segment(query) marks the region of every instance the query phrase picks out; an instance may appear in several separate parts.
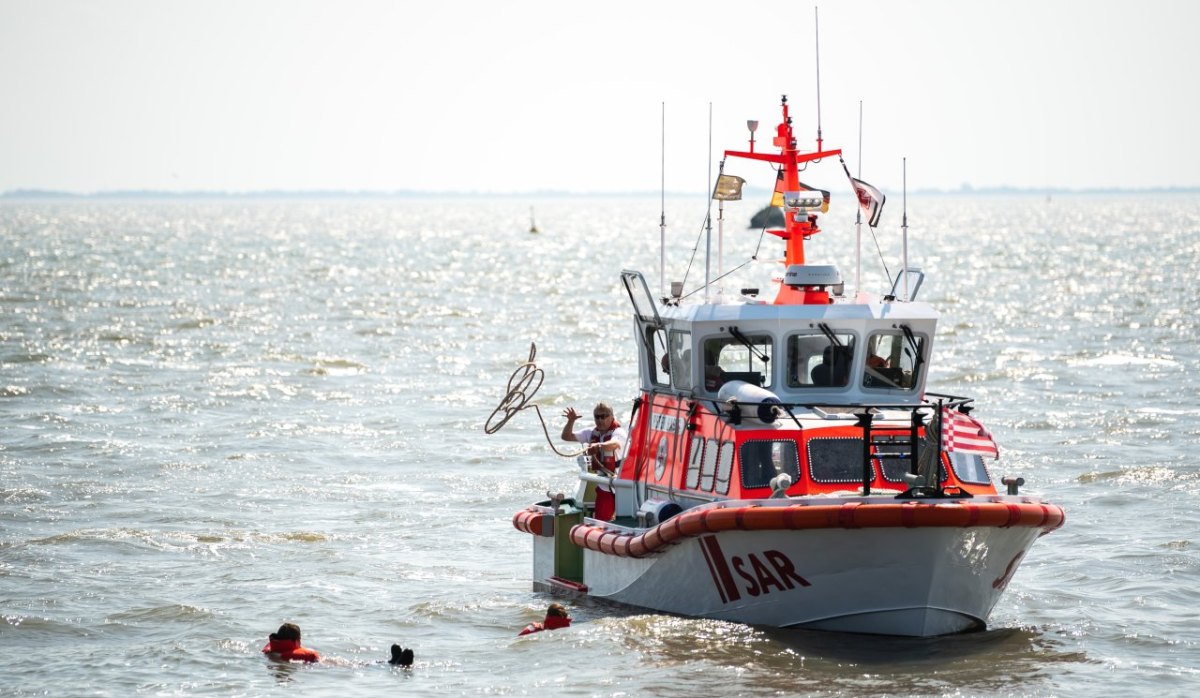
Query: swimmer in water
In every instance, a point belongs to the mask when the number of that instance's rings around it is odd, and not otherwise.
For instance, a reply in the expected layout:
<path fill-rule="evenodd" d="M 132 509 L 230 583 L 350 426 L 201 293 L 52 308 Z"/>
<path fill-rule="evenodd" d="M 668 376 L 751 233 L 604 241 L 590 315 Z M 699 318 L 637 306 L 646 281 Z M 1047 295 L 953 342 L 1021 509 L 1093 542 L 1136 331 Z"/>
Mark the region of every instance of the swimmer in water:
<path fill-rule="evenodd" d="M 391 644 L 391 657 L 388 663 L 392 665 L 407 667 L 412 665 L 414 658 L 414 653 L 412 649 L 406 649 L 397 644 Z"/>
<path fill-rule="evenodd" d="M 269 643 L 263 647 L 262 653 L 275 660 L 286 661 L 296 660 L 311 663 L 318 662 L 320 658 L 319 654 L 315 651 L 301 646 L 301 630 L 295 623 L 283 623 L 278 631 L 269 635 Z"/>
<path fill-rule="evenodd" d="M 519 636 L 527 635 L 545 630 L 551 630 L 570 626 L 572 620 L 564 606 L 558 603 L 552 603 L 548 608 L 544 621 L 531 623 L 520 632 Z"/>

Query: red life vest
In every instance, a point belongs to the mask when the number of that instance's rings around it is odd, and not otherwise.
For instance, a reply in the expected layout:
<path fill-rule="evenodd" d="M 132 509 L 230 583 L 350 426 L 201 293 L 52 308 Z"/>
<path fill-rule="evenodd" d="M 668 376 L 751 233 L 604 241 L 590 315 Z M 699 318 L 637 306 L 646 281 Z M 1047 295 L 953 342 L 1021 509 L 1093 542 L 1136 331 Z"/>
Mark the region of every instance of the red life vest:
<path fill-rule="evenodd" d="M 605 449 L 602 456 L 597 456 L 593 453 L 592 460 L 593 466 L 601 465 L 609 471 L 615 473 L 617 468 L 617 456 L 620 449 L 610 451 Z M 612 435 L 621 426 L 614 420 L 610 428 L 602 432 L 593 428 L 590 439 L 590 443 L 598 444 L 609 440 Z"/>
<path fill-rule="evenodd" d="M 537 622 L 527 625 L 518 635 L 522 636 L 546 630 L 550 630 L 562 628 L 570 626 L 572 620 L 568 617 L 554 616 L 547 616 L 543 622 Z"/>
<path fill-rule="evenodd" d="M 298 660 L 306 662 L 319 662 L 319 655 L 316 651 L 302 647 L 296 640 L 275 638 L 270 640 L 262 650 L 263 653 L 282 660 Z"/>

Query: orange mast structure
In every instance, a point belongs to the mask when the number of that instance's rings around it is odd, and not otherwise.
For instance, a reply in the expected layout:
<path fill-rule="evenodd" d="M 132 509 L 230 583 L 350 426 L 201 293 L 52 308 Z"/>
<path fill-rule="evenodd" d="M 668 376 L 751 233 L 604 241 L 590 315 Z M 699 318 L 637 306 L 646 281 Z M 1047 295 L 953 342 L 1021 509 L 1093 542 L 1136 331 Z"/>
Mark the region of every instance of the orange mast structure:
<path fill-rule="evenodd" d="M 806 163 L 841 154 L 841 149 L 821 151 L 822 143 L 818 140 L 817 152 L 803 153 L 798 149 L 792 126 L 786 94 L 781 98 L 782 120 L 777 127 L 773 144 L 781 150 L 778 154 L 755 152 L 752 133 L 749 151 L 725 151 L 725 156 L 769 162 L 778 165 L 782 171 L 785 215 L 785 226 L 783 230 L 768 230 L 773 234 L 783 239 L 786 243 L 785 266 L 805 264 L 804 240 L 820 232 L 816 213 L 808 213 L 808 206 L 802 206 L 803 193 L 808 189 L 799 180 L 800 165 Z M 828 294 L 796 289 L 783 284 L 774 302 L 778 304 L 828 302 Z M 824 300 L 819 299 L 815 295 L 824 295 Z"/>

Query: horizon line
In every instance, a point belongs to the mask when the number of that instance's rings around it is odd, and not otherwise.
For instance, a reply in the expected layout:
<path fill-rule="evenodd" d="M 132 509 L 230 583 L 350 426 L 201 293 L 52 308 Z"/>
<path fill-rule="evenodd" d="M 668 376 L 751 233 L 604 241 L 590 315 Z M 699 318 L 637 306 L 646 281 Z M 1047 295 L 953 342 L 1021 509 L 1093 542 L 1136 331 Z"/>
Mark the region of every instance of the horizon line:
<path fill-rule="evenodd" d="M 168 189 L 119 189 L 84 192 L 53 189 L 21 188 L 0 192 L 0 199 L 95 199 L 140 198 L 175 199 L 192 198 L 226 198 L 230 199 L 275 198 L 462 198 L 470 197 L 503 198 L 542 197 L 559 198 L 577 197 L 586 198 L 616 197 L 625 198 L 658 197 L 664 195 L 674 197 L 695 197 L 695 192 L 667 191 L 597 191 L 537 190 L 504 192 L 469 190 L 464 191 L 399 189 L 395 190 L 345 189 L 174 190 Z M 1200 193 L 1200 186 L 1108 187 L 1069 188 L 1065 187 L 1020 187 L 1005 185 L 978 188 L 965 184 L 956 189 L 925 188 L 909 191 L 913 195 L 1035 195 L 1155 194 Z M 747 187 L 747 193 L 767 195 L 770 190 Z"/>

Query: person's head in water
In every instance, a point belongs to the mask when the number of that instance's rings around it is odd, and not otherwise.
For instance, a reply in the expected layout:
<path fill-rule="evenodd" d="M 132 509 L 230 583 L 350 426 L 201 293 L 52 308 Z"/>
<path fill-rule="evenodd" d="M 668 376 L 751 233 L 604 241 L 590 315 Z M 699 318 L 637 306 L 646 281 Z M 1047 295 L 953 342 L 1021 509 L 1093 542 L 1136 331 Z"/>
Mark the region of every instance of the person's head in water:
<path fill-rule="evenodd" d="M 295 623 L 283 623 L 276 632 L 269 634 L 269 642 L 261 651 L 274 659 L 289 661 L 294 660 L 301 660 L 307 662 L 314 662 L 319 661 L 319 654 L 315 651 L 301 646 L 301 630 Z"/>
<path fill-rule="evenodd" d="M 526 635 L 542 631 L 570 627 L 572 620 L 568 613 L 567 609 L 561 604 L 557 603 L 551 603 L 547 609 L 544 620 L 540 622 L 531 623 L 524 628 L 518 635 Z"/>
<path fill-rule="evenodd" d="M 412 649 L 405 649 L 396 643 L 391 646 L 391 657 L 389 664 L 408 667 L 412 665 L 414 658 L 414 654 Z"/>

